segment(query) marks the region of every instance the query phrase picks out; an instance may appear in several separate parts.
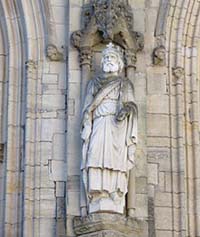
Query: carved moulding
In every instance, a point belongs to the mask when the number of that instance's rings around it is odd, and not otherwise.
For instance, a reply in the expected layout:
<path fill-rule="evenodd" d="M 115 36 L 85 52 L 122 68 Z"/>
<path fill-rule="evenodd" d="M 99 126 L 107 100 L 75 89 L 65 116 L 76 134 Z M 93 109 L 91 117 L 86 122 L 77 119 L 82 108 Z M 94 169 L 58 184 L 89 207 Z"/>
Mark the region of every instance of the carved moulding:
<path fill-rule="evenodd" d="M 147 236 L 145 232 L 145 225 L 148 223 L 132 218 L 128 218 L 122 215 L 117 214 L 103 213 L 98 213 L 94 214 L 90 214 L 89 216 L 85 217 L 75 217 L 74 220 L 74 230 L 77 236 L 86 237 L 86 236 L 91 237 L 125 237 L 132 237 L 130 236 L 140 237 Z"/>

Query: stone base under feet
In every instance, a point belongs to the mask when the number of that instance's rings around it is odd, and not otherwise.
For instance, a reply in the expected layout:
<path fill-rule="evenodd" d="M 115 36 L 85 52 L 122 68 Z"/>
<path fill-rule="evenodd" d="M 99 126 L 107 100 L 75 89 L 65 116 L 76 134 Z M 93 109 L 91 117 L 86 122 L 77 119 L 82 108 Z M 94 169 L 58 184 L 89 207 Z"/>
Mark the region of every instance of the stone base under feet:
<path fill-rule="evenodd" d="M 148 236 L 147 233 L 147 223 L 146 221 L 138 220 L 134 218 L 128 217 L 124 217 L 126 216 L 118 214 L 102 213 L 94 213 L 96 214 L 91 214 L 85 217 L 75 217 L 74 220 L 74 229 L 76 236 L 87 237 L 144 237 Z"/>

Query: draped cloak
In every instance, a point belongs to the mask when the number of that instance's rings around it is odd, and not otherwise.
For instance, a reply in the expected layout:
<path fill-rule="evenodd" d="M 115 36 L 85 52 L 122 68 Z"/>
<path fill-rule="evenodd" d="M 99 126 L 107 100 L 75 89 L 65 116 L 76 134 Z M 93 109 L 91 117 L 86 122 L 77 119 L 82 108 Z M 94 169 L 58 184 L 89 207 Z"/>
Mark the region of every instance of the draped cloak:
<path fill-rule="evenodd" d="M 83 114 L 81 130 L 81 137 L 83 141 L 82 154 L 82 162 L 81 166 L 83 182 L 85 188 L 86 200 L 92 191 L 105 191 L 109 193 L 120 191 L 124 196 L 127 192 L 129 170 L 133 168 L 134 164 L 134 148 L 137 142 L 137 107 L 134 100 L 134 93 L 132 83 L 127 78 L 114 77 L 107 79 L 97 78 L 92 80 L 88 83 Z M 123 121 L 117 121 L 116 117 L 119 111 L 128 104 L 130 109 L 128 116 Z"/>

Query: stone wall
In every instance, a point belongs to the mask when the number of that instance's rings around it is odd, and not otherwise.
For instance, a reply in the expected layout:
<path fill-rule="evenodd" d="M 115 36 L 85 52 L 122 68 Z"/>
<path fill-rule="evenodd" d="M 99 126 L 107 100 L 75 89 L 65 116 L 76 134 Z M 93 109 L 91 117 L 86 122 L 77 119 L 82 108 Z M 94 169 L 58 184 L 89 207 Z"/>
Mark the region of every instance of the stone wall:
<path fill-rule="evenodd" d="M 11 1 L 1 0 L 0 5 L 1 20 L 0 26 L 0 123 L 0 236 L 66 236 L 71 237 L 75 236 L 73 228 L 73 218 L 80 215 L 80 162 L 81 158 L 80 123 L 80 117 L 82 102 L 81 96 L 84 90 L 81 79 L 81 72 L 78 51 L 71 45 L 70 40 L 71 33 L 82 28 L 82 7 L 90 1 L 78 0 L 31 0 Z M 149 236 L 163 237 L 182 236 L 195 237 L 200 236 L 200 196 L 199 135 L 200 116 L 199 112 L 200 102 L 199 66 L 200 62 L 200 12 L 200 2 L 196 0 L 129 0 L 134 16 L 134 30 L 144 34 L 144 49 L 137 54 L 136 71 L 132 79 L 134 84 L 136 101 L 139 109 L 138 145 L 136 155 L 136 217 L 142 220 L 148 220 L 148 230 Z M 164 46 L 166 59 L 160 63 L 153 60 L 155 48 Z M 47 47 L 54 45 L 57 53 L 55 58 L 47 54 Z"/>

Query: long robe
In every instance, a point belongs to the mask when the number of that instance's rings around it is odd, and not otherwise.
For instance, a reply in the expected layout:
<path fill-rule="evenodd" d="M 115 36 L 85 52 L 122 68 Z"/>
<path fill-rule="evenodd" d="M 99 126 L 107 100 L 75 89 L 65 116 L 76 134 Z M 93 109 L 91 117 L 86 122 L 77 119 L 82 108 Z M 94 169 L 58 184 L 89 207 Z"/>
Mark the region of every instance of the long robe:
<path fill-rule="evenodd" d="M 82 157 L 82 162 L 81 169 L 83 173 L 83 181 L 87 197 L 91 196 L 93 192 L 100 192 L 105 191 L 110 194 L 114 192 L 120 192 L 124 197 L 127 192 L 129 170 L 134 166 L 134 153 L 132 150 L 137 141 L 137 107 L 134 100 L 132 83 L 127 79 L 123 79 L 119 77 L 114 78 L 106 79 L 97 78 L 90 81 L 88 85 L 83 113 L 82 129 L 81 136 L 83 140 Z M 131 108 L 129 115 L 123 121 L 117 121 L 116 118 L 117 114 L 125 104 L 129 104 Z"/>

